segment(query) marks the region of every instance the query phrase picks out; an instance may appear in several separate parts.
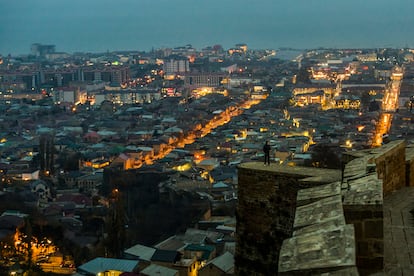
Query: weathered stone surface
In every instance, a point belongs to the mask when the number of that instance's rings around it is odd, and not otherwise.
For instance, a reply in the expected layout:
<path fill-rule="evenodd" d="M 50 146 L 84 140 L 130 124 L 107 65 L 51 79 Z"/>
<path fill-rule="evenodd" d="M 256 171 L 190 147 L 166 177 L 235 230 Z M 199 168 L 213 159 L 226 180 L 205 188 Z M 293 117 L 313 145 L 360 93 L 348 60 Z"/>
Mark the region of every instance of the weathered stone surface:
<path fill-rule="evenodd" d="M 313 203 L 298 207 L 297 206 L 294 223 L 294 229 L 299 228 L 315 224 L 323 223 L 331 220 L 335 220 L 342 221 L 342 224 L 345 224 L 341 199 L 340 195 L 330 197 L 322 199 Z"/>
<path fill-rule="evenodd" d="M 386 273 L 391 272 L 396 264 L 402 262 L 414 267 L 410 248 L 414 247 L 411 230 L 405 226 L 412 221 L 409 214 L 395 212 L 388 208 L 384 220 L 384 197 L 392 194 L 406 185 L 414 185 L 414 147 L 405 153 L 405 140 L 391 142 L 378 148 L 344 154 L 345 166 L 343 172 L 310 168 L 282 166 L 278 165 L 265 166 L 260 162 L 252 162 L 239 165 L 239 202 L 237 210 L 237 221 L 236 274 L 242 275 L 358 275 L 355 264 L 361 274 L 374 274 L 383 269 Z M 407 202 L 398 202 L 398 198 L 390 197 L 393 206 L 404 208 Z M 384 249 L 384 236 L 395 246 L 391 248 Z M 393 267 L 384 267 L 384 250 L 389 262 Z M 343 232 L 350 227 L 352 228 L 352 237 Z M 353 254 L 354 262 L 350 262 L 348 257 Z M 341 218 L 341 206 L 344 210 Z M 344 224 L 343 217 L 348 224 Z"/>
<path fill-rule="evenodd" d="M 355 178 L 348 178 L 344 179 L 344 183 L 346 183 L 347 187 L 342 193 L 344 198 L 344 205 L 361 205 L 368 204 L 366 205 L 377 204 L 382 204 L 383 200 L 382 181 L 378 179 L 375 173 L 370 174 L 366 175 Z"/>
<path fill-rule="evenodd" d="M 381 270 L 383 266 L 384 250 L 383 245 L 384 241 L 383 224 L 383 204 L 369 205 L 364 204 L 360 205 L 354 205 L 344 205 L 344 214 L 347 223 L 355 224 L 356 258 L 357 266 L 361 271 L 366 270 L 370 271 Z"/>
<path fill-rule="evenodd" d="M 373 157 L 368 154 L 364 156 L 357 159 L 353 159 L 353 160 L 346 164 L 343 175 L 344 178 L 357 178 L 361 176 L 363 176 L 367 174 L 367 168 L 368 164 L 372 163 L 372 159 Z"/>
<path fill-rule="evenodd" d="M 307 270 L 311 271 L 328 267 L 333 270 L 339 268 L 355 266 L 354 230 L 352 225 L 343 225 L 336 228 L 326 229 L 321 229 L 316 232 L 295 236 L 284 241 L 280 254 L 279 265 L 279 271 L 282 272 L 306 271 Z"/>
<path fill-rule="evenodd" d="M 375 162 L 378 174 L 378 178 L 383 179 L 383 192 L 384 196 L 389 194 L 396 190 L 401 188 L 405 186 L 406 180 L 406 166 L 404 165 L 406 160 L 405 155 L 406 142 L 403 140 L 397 140 L 389 143 L 379 148 L 373 149 L 371 153 L 375 155 Z"/>
<path fill-rule="evenodd" d="M 345 225 L 344 218 L 342 217 L 338 217 L 338 218 L 331 220 L 326 221 L 321 223 L 315 224 L 297 229 L 293 232 L 293 236 L 301 235 L 305 234 L 319 231 L 321 229 L 335 229 L 341 226 Z"/>
<path fill-rule="evenodd" d="M 406 148 L 406 181 L 405 185 L 408 186 L 414 186 L 414 148 L 411 144 L 411 146 Z"/>
<path fill-rule="evenodd" d="M 365 238 L 372 238 L 383 239 L 383 221 L 381 217 L 380 219 L 376 220 L 369 220 L 365 221 L 364 226 L 364 234 Z"/>
<path fill-rule="evenodd" d="M 300 206 L 314 202 L 323 198 L 329 197 L 342 194 L 341 193 L 341 184 L 339 181 L 335 182 L 310 188 L 302 189 L 298 191 L 297 199 L 297 203 L 299 207 Z"/>
<path fill-rule="evenodd" d="M 243 169 L 248 169 L 257 171 L 261 171 L 264 176 L 267 172 L 274 173 L 281 176 L 287 176 L 302 180 L 305 179 L 310 179 L 309 182 L 313 178 L 318 180 L 313 181 L 316 183 L 323 184 L 331 183 L 337 181 L 341 180 L 341 174 L 340 170 L 326 169 L 308 167 L 292 166 L 273 164 L 269 166 L 265 166 L 260 162 L 248 162 L 248 163 L 239 164 L 238 168 Z"/>

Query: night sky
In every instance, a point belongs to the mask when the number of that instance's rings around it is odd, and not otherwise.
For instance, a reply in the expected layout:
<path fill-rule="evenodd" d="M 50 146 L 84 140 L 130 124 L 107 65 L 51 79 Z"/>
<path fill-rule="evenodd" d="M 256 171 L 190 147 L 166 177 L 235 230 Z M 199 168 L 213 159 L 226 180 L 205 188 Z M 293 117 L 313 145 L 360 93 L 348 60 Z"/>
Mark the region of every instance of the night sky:
<path fill-rule="evenodd" d="M 337 48 L 414 47 L 414 0 L 351 0 L 343 1 L 321 0 L 187 0 L 22 0 L 0 0 L 0 54 L 28 54 L 32 43 L 55 44 L 57 51 L 65 51 L 71 53 L 77 51 L 149 50 L 153 48 L 182 46 L 190 43 L 198 49 L 219 43 L 227 49 L 237 43 L 247 43 L 249 47 L 258 49 L 286 47 L 301 48 L 333 47 Z"/>

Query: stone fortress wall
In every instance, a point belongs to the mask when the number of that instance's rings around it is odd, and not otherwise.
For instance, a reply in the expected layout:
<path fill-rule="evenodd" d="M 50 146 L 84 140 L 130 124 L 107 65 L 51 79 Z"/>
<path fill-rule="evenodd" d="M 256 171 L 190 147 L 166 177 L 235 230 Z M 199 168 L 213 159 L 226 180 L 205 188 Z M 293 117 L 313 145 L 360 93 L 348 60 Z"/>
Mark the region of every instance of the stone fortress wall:
<path fill-rule="evenodd" d="M 239 185 L 237 214 L 236 253 L 236 275 L 311 275 L 325 273 L 329 275 L 362 275 L 382 270 L 384 263 L 383 203 L 385 197 L 396 190 L 414 183 L 414 148 L 406 147 L 405 141 L 397 140 L 373 149 L 347 153 L 344 157 L 344 171 L 277 165 L 265 166 L 260 162 L 246 163 L 239 165 Z"/>

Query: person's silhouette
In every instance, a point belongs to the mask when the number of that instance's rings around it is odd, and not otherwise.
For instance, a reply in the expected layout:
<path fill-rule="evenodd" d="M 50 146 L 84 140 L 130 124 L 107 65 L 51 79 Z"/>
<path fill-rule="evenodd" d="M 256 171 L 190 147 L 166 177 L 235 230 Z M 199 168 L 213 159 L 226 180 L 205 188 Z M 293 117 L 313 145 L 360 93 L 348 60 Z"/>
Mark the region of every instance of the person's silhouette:
<path fill-rule="evenodd" d="M 266 141 L 264 147 L 263 145 L 264 159 L 264 164 L 270 165 L 270 150 L 271 148 L 268 142 L 269 141 Z"/>

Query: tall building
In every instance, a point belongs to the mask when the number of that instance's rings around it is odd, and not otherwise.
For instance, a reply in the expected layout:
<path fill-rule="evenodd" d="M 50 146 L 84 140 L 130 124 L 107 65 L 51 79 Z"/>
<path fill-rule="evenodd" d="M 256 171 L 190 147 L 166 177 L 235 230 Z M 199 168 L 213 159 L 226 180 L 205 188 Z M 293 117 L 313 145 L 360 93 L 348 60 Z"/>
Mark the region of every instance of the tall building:
<path fill-rule="evenodd" d="M 209 73 L 188 73 L 184 75 L 184 83 L 185 87 L 187 87 L 191 89 L 193 89 L 201 87 L 219 87 L 223 86 L 223 81 L 227 78 L 228 74 L 226 73 L 218 73 L 213 72 Z"/>
<path fill-rule="evenodd" d="M 45 45 L 37 43 L 35 43 L 31 45 L 31 54 L 37 57 L 44 57 L 47 55 L 45 54 L 50 54 L 55 52 L 55 45 Z"/>
<path fill-rule="evenodd" d="M 125 82 L 129 79 L 129 67 L 127 66 L 89 66 L 81 68 L 79 72 L 79 80 L 84 81 L 100 81 L 109 82 L 113 84 L 121 84 Z"/>
<path fill-rule="evenodd" d="M 171 57 L 164 59 L 163 69 L 166 75 L 169 75 L 182 74 L 190 71 L 188 58 L 179 56 L 169 56 Z"/>

